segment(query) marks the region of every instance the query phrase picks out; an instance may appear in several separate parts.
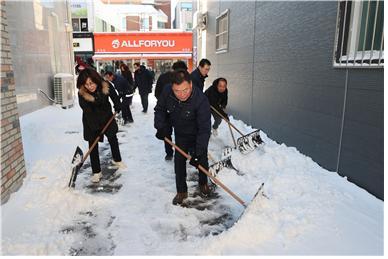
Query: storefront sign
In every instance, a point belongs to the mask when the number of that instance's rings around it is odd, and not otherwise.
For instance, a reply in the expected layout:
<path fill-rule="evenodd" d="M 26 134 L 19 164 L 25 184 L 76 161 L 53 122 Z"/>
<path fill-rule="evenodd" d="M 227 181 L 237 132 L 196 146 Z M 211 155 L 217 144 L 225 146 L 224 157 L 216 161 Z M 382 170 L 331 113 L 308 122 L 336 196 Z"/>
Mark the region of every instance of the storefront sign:
<path fill-rule="evenodd" d="M 192 33 L 190 32 L 169 33 L 136 32 L 134 33 L 94 33 L 95 53 L 192 53 Z"/>

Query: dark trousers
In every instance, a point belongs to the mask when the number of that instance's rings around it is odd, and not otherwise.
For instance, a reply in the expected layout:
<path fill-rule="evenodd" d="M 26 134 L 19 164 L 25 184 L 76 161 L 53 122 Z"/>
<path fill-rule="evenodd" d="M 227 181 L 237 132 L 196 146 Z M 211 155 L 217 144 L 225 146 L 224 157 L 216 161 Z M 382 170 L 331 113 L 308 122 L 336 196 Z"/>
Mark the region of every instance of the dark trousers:
<path fill-rule="evenodd" d="M 178 193 L 182 193 L 187 192 L 187 188 L 186 177 L 187 176 L 186 169 L 186 158 L 179 153 L 180 152 L 175 152 L 174 161 L 174 165 L 176 180 L 176 188 Z M 195 140 L 188 140 L 185 138 L 181 138 L 175 135 L 176 145 L 180 148 L 187 153 L 187 152 L 192 153 L 195 149 L 196 144 Z M 199 157 L 199 163 L 206 169 L 208 169 L 208 163 L 207 152 Z M 199 185 L 207 184 L 207 176 L 199 170 Z"/>
<path fill-rule="evenodd" d="M 142 108 L 143 106 L 143 111 L 146 112 L 148 108 L 148 97 L 149 93 L 145 94 L 141 94 L 140 96 L 141 98 Z"/>
<path fill-rule="evenodd" d="M 221 124 L 222 120 L 222 119 L 215 111 L 211 110 L 211 113 L 214 119 L 213 129 L 217 129 L 220 124 Z"/>
<path fill-rule="evenodd" d="M 164 142 L 166 155 L 172 156 L 173 154 L 173 149 L 171 145 L 165 141 Z M 170 124 L 167 128 L 168 132 L 167 131 L 168 135 L 169 136 L 166 136 L 168 139 L 172 141 L 172 136 L 171 138 L 172 132 L 172 127 Z"/>
<path fill-rule="evenodd" d="M 132 105 L 132 102 L 133 96 L 131 96 L 126 98 L 130 99 L 129 100 L 129 105 Z"/>
<path fill-rule="evenodd" d="M 121 102 L 122 110 L 122 116 L 125 122 L 128 121 L 133 121 L 133 119 L 130 107 L 130 99 L 133 97 L 122 97 L 122 104 Z"/>
<path fill-rule="evenodd" d="M 93 174 L 99 173 L 101 171 L 99 155 L 98 144 L 98 142 L 95 147 L 93 149 L 90 154 L 90 158 L 92 170 Z M 121 157 L 119 147 L 118 140 L 116 135 L 112 136 L 114 137 L 108 138 L 108 139 L 111 149 L 113 160 L 117 162 L 121 161 Z M 89 148 L 91 147 L 94 141 L 89 141 Z"/>

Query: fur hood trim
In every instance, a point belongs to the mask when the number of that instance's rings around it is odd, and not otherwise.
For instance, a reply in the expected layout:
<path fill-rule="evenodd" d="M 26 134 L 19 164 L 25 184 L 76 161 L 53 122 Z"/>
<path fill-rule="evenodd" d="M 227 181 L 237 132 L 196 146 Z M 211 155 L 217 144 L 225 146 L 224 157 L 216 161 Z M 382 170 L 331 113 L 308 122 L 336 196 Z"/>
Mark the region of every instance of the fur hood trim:
<path fill-rule="evenodd" d="M 94 102 L 95 100 L 94 96 L 88 91 L 84 85 L 82 85 L 79 90 L 79 94 L 87 101 L 90 102 Z M 103 81 L 102 84 L 102 93 L 105 95 L 109 95 L 109 86 L 107 82 Z M 98 91 L 98 88 L 95 90 Z"/>

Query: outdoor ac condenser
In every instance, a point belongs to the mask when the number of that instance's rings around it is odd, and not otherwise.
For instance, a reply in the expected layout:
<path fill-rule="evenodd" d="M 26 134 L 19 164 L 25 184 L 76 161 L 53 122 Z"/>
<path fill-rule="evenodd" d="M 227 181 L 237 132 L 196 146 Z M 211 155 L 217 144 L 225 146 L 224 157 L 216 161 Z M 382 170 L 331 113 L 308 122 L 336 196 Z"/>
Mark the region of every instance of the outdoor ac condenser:
<path fill-rule="evenodd" d="M 61 73 L 57 73 L 59 74 L 54 75 L 54 97 L 57 103 L 61 105 L 63 109 L 64 108 L 69 108 L 73 106 L 74 102 L 74 78 L 72 74 Z"/>

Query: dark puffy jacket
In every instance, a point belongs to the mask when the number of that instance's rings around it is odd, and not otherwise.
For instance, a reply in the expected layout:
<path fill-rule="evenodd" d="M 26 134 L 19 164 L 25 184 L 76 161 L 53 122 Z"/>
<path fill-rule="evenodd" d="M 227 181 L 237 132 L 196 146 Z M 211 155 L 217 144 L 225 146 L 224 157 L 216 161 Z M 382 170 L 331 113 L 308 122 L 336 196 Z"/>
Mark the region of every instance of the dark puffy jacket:
<path fill-rule="evenodd" d="M 109 84 L 103 81 L 102 86 L 98 86 L 97 90 L 93 93 L 91 93 L 83 86 L 81 86 L 78 93 L 79 103 L 83 111 L 82 118 L 83 125 L 84 131 L 84 139 L 87 141 L 94 141 L 108 121 L 113 116 L 112 109 L 111 105 L 108 98 L 110 97 L 114 104 L 114 108 L 116 112 L 120 112 L 120 101 L 113 87 Z M 108 128 L 105 133 L 109 137 L 114 136 L 118 131 L 118 127 L 114 119 Z M 99 141 L 103 141 L 102 136 Z"/>
<path fill-rule="evenodd" d="M 205 79 L 206 79 L 207 75 L 205 77 L 201 75 L 199 70 L 197 67 L 190 75 L 192 82 L 192 84 L 199 88 L 201 91 L 202 92 L 203 92 Z"/>
<path fill-rule="evenodd" d="M 160 75 L 157 81 L 155 88 L 155 97 L 158 99 L 162 92 L 164 87 L 169 84 L 171 84 L 172 79 L 171 81 L 172 72 L 171 71 L 164 73 Z"/>
<path fill-rule="evenodd" d="M 122 76 L 117 74 L 115 74 L 113 79 L 112 82 L 113 83 L 115 88 L 119 94 L 120 97 L 124 97 L 123 96 L 131 93 L 130 88 L 129 82 Z"/>
<path fill-rule="evenodd" d="M 139 94 L 142 95 L 147 94 L 152 92 L 152 89 L 153 77 L 149 70 L 146 69 L 145 66 L 141 65 L 139 69 L 135 71 L 135 90 L 137 86 L 139 89 Z"/>
<path fill-rule="evenodd" d="M 130 94 L 133 93 L 134 89 L 134 82 L 133 77 L 131 71 L 122 71 L 122 75 L 128 82 L 130 86 Z"/>
<path fill-rule="evenodd" d="M 216 109 L 221 113 L 223 114 L 223 109 L 225 109 L 227 105 L 228 97 L 228 90 L 226 89 L 223 93 L 219 93 L 216 86 L 212 85 L 206 90 L 204 94 L 207 96 L 210 104 L 212 106 Z"/>
<path fill-rule="evenodd" d="M 194 87 L 191 96 L 184 103 L 178 100 L 173 93 L 171 85 L 167 85 L 164 89 L 158 100 L 157 104 L 155 107 L 154 128 L 159 129 L 165 129 L 171 123 L 174 128 L 175 135 L 180 138 L 195 139 L 196 144 L 195 151 L 197 155 L 204 154 L 207 150 L 211 129 L 211 116 L 209 103 L 205 95 L 198 89 Z"/>

